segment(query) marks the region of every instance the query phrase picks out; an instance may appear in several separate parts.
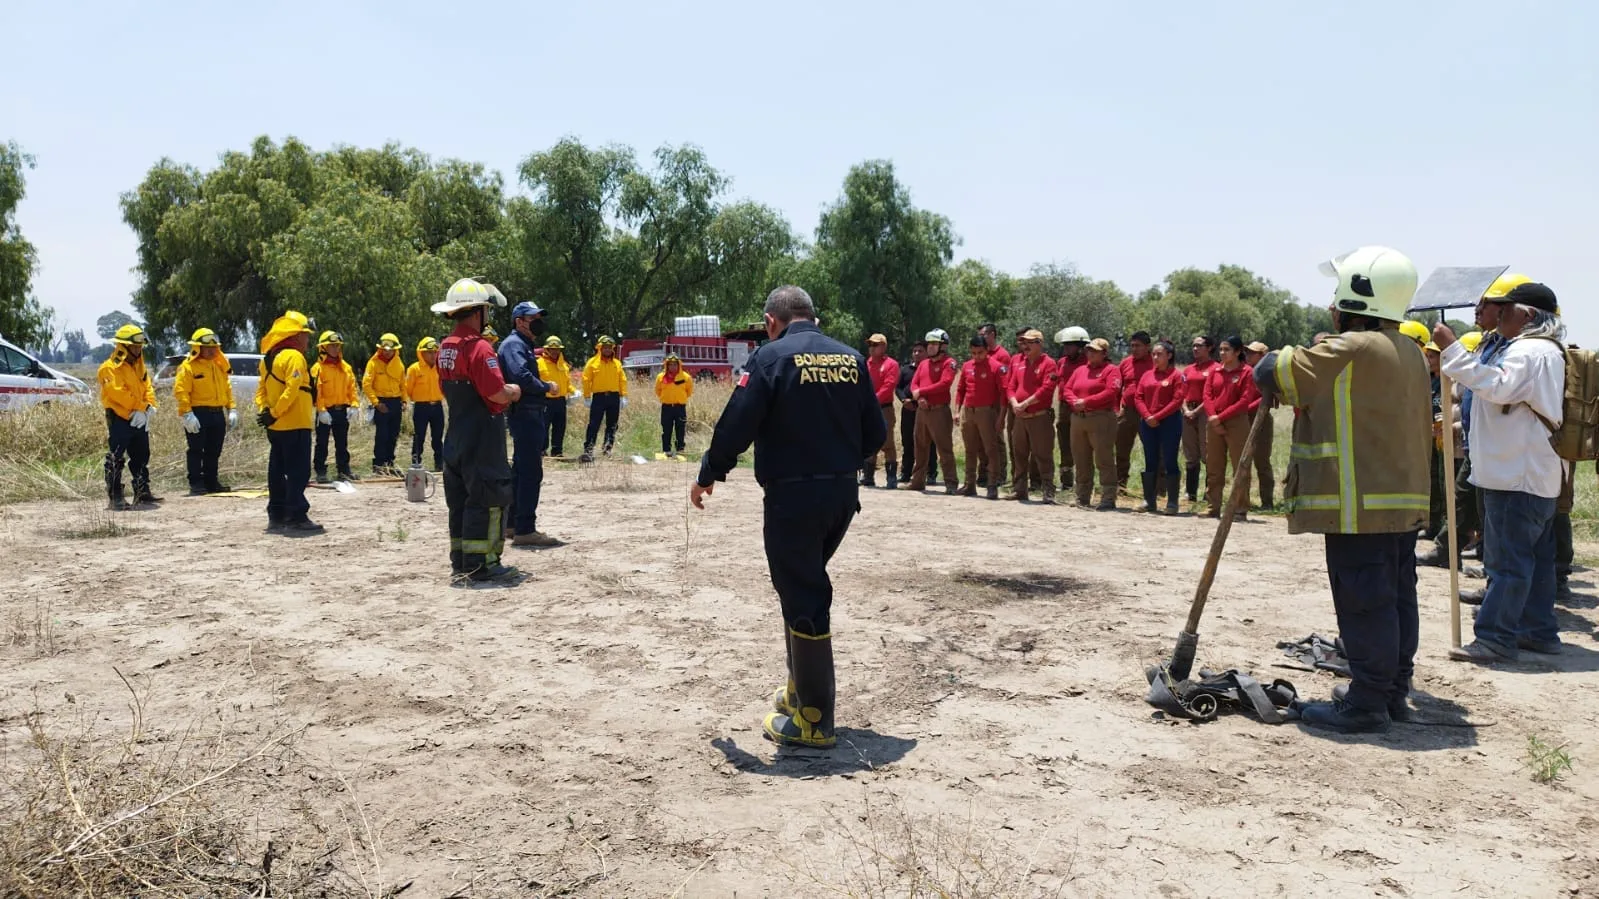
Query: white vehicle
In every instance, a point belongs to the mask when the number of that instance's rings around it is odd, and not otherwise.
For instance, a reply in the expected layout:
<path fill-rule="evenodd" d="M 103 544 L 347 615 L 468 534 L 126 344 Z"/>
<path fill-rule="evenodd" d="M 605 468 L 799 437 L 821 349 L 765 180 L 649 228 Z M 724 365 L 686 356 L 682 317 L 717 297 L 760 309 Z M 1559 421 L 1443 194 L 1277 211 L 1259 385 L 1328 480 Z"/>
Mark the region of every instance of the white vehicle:
<path fill-rule="evenodd" d="M 49 367 L 10 342 L 0 339 L 0 411 L 19 409 L 52 402 L 73 405 L 89 405 L 95 401 L 94 393 L 82 380 Z"/>
<path fill-rule="evenodd" d="M 236 353 L 225 353 L 231 369 L 230 380 L 236 406 L 247 409 L 258 387 L 260 363 L 263 357 L 258 354 Z M 187 354 L 167 356 L 156 377 L 155 388 L 170 391 L 175 381 L 178 368 Z"/>

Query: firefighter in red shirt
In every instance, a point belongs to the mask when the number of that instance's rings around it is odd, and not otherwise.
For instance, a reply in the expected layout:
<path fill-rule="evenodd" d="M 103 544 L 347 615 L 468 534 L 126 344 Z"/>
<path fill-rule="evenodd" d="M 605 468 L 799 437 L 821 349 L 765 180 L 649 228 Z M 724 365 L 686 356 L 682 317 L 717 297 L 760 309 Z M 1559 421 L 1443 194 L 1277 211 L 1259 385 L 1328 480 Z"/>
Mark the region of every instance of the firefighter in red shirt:
<path fill-rule="evenodd" d="M 507 428 L 504 410 L 522 397 L 519 385 L 505 383 L 494 347 L 480 335 L 490 309 L 506 307 L 506 299 L 494 286 L 463 278 L 450 287 L 443 302 L 432 305 L 432 311 L 454 320 L 455 328 L 441 345 L 437 364 L 448 415 L 443 446 L 443 479 L 447 506 L 452 572 L 475 582 L 509 582 L 519 577 L 516 569 L 500 563 L 504 540 L 504 511 L 512 502 L 513 476 L 507 456 Z"/>
<path fill-rule="evenodd" d="M 1115 458 L 1117 481 L 1120 488 L 1125 489 L 1129 483 L 1132 450 L 1134 445 L 1138 441 L 1140 421 L 1134 402 L 1142 376 L 1154 366 L 1151 356 L 1151 338 L 1147 331 L 1137 331 L 1129 337 L 1129 355 L 1121 360 L 1118 365 L 1123 386 L 1123 394 L 1118 407 Z"/>
<path fill-rule="evenodd" d="M 965 496 L 976 496 L 978 465 L 983 466 L 988 500 L 998 499 L 998 460 L 1002 451 L 998 436 L 998 417 L 1004 392 L 1004 375 L 995 357 L 989 353 L 987 343 L 982 333 L 977 333 L 970 341 L 970 358 L 962 367 L 955 398 L 955 420 L 960 424 L 965 454 L 965 485 L 960 492 Z"/>
<path fill-rule="evenodd" d="M 1075 483 L 1076 505 L 1086 508 L 1090 505 L 1095 469 L 1098 473 L 1100 488 L 1099 511 L 1115 510 L 1118 489 L 1115 477 L 1115 446 L 1117 429 L 1115 413 L 1123 395 L 1120 370 L 1108 362 L 1109 343 L 1103 338 L 1095 338 L 1085 347 L 1086 363 L 1072 373 L 1067 384 L 1062 387 L 1062 411 L 1070 410 L 1072 454 L 1075 465 Z"/>
<path fill-rule="evenodd" d="M 984 323 L 978 331 L 983 338 L 990 358 L 995 362 L 1002 378 L 1001 395 L 996 422 L 996 430 L 1001 452 L 995 464 L 986 475 L 988 487 L 995 488 L 1006 482 L 1009 445 L 1010 409 L 1003 395 L 1009 379 L 1013 355 L 1004 348 L 997 335 L 997 326 L 993 323 Z"/>
<path fill-rule="evenodd" d="M 882 449 L 864 461 L 865 474 L 861 486 L 876 487 L 875 474 L 879 455 L 884 456 L 885 485 L 887 489 L 896 489 L 898 485 L 897 472 L 897 451 L 894 440 L 896 399 L 895 391 L 900 375 L 900 365 L 887 351 L 888 347 L 886 335 L 874 333 L 867 340 L 867 370 L 887 428 L 888 437 Z"/>
<path fill-rule="evenodd" d="M 1091 337 L 1085 329 L 1077 326 L 1071 326 L 1058 331 L 1054 338 L 1061 347 L 1061 355 L 1057 363 L 1057 378 L 1058 390 L 1063 390 L 1072 374 L 1085 363 L 1084 349 Z M 1075 485 L 1075 469 L 1071 441 L 1071 411 L 1062 398 L 1062 408 L 1056 425 L 1060 459 L 1060 482 L 1062 490 L 1073 490 Z"/>
<path fill-rule="evenodd" d="M 1179 513 L 1178 498 L 1180 486 L 1177 461 L 1182 431 L 1182 417 L 1180 413 L 1184 391 L 1181 371 L 1173 365 L 1175 350 L 1171 342 L 1163 340 L 1154 346 L 1151 352 L 1153 367 L 1142 375 L 1134 397 L 1136 411 L 1141 420 L 1140 433 L 1144 448 L 1143 486 L 1146 511 L 1153 512 L 1156 508 L 1157 485 L 1163 473 L 1166 498 L 1166 514 L 1175 515 Z"/>
<path fill-rule="evenodd" d="M 1012 368 L 1008 384 L 1008 397 L 1012 420 L 1012 490 L 1002 498 L 1009 500 L 1028 501 L 1030 472 L 1036 468 L 1043 502 L 1052 505 L 1056 501 L 1053 464 L 1054 414 L 1051 404 L 1057 388 L 1056 362 L 1043 353 L 1043 335 L 1038 330 L 1027 330 L 1020 339 L 1018 353 L 1012 357 Z"/>
<path fill-rule="evenodd" d="M 1253 468 L 1263 510 L 1271 511 L 1275 508 L 1274 501 L 1275 478 L 1272 466 L 1273 438 L 1274 423 L 1268 420 L 1259 433 L 1253 456 Z M 1262 341 L 1254 341 L 1245 348 L 1244 362 L 1252 368 L 1271 350 Z M 1265 415 L 1270 416 L 1273 409 L 1277 408 L 1277 398 L 1273 396 L 1264 399 L 1254 412 L 1254 416 Z"/>
<path fill-rule="evenodd" d="M 1209 433 L 1207 437 L 1206 480 L 1208 508 L 1207 517 L 1219 519 L 1229 460 L 1236 479 L 1238 465 L 1250 425 L 1251 417 L 1262 399 L 1253 379 L 1251 367 L 1243 362 L 1244 343 L 1239 336 L 1224 338 L 1219 347 L 1220 363 L 1211 367 L 1204 385 L 1203 400 Z M 1246 516 L 1241 508 L 1236 515 L 1240 521 Z"/>
<path fill-rule="evenodd" d="M 1200 467 L 1205 457 L 1208 430 L 1203 402 L 1205 382 L 1210 370 L 1216 364 L 1211 355 L 1216 342 L 1211 336 L 1194 336 L 1191 347 L 1194 361 L 1184 369 L 1185 398 L 1182 410 L 1183 418 L 1182 448 L 1185 462 L 1186 495 L 1190 503 L 1197 502 Z"/>
<path fill-rule="evenodd" d="M 958 475 L 955 467 L 953 447 L 953 419 L 950 404 L 956 366 L 947 352 L 948 335 L 939 328 L 926 334 L 927 355 L 918 366 L 911 383 L 911 393 L 917 404 L 915 466 L 908 488 L 917 491 L 925 490 L 928 460 L 936 449 L 939 466 L 945 473 L 946 494 L 953 495 L 958 491 Z"/>

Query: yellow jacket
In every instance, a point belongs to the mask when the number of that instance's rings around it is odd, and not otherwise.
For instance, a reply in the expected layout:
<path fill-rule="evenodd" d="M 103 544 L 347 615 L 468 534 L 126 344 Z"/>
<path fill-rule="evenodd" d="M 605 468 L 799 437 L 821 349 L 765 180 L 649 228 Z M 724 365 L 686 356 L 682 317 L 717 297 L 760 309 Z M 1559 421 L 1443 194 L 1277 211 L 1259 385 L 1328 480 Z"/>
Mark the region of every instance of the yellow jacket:
<path fill-rule="evenodd" d="M 1395 328 L 1376 331 L 1346 331 L 1310 348 L 1291 347 L 1278 352 L 1273 375 L 1283 402 L 1301 409 L 1294 423 L 1284 496 L 1290 533 L 1394 533 L 1418 530 L 1426 524 L 1430 490 L 1430 390 L 1428 374 L 1420 347 Z"/>
<path fill-rule="evenodd" d="M 581 376 L 581 383 L 585 397 L 593 397 L 596 393 L 617 392 L 623 397 L 627 396 L 628 379 L 619 359 L 614 356 L 608 361 L 597 353 L 586 363 Z"/>
<path fill-rule="evenodd" d="M 680 368 L 674 377 L 663 370 L 657 377 L 655 383 L 655 391 L 662 405 L 686 405 L 693 392 L 693 378 Z"/>
<path fill-rule="evenodd" d="M 403 385 L 403 395 L 406 400 L 413 403 L 422 402 L 442 402 L 443 397 L 439 374 L 437 368 L 419 360 L 407 368 Z"/>
<path fill-rule="evenodd" d="M 276 431 L 308 430 L 313 427 L 315 410 L 310 370 L 303 355 L 297 349 L 285 348 L 277 352 L 269 373 L 263 358 L 261 380 L 265 408 L 269 409 L 276 420 L 268 429 Z"/>
<path fill-rule="evenodd" d="M 374 405 L 381 399 L 403 398 L 404 394 L 405 365 L 397 351 L 395 356 L 386 363 L 375 353 L 370 358 L 365 369 L 361 387 L 369 402 Z"/>
<path fill-rule="evenodd" d="M 325 411 L 335 406 L 356 406 L 359 402 L 353 369 L 349 364 L 341 359 L 336 366 L 323 358 L 311 366 L 311 374 L 317 385 L 317 396 L 315 404 L 316 411 Z"/>
<path fill-rule="evenodd" d="M 235 405 L 230 382 L 231 367 L 226 357 L 220 354 L 212 361 L 192 353 L 179 365 L 173 389 L 179 415 L 185 415 L 195 407 L 217 407 L 233 409 Z"/>
<path fill-rule="evenodd" d="M 572 395 L 571 367 L 564 356 L 558 361 L 551 360 L 542 355 L 538 356 L 538 373 L 540 380 L 553 385 L 558 389 L 556 393 L 548 395 L 552 398 L 564 399 Z"/>
<path fill-rule="evenodd" d="M 136 360 L 129 357 L 119 348 L 99 367 L 97 375 L 103 407 L 116 413 L 120 418 L 129 419 L 134 412 L 156 408 L 153 386 L 142 357 Z"/>

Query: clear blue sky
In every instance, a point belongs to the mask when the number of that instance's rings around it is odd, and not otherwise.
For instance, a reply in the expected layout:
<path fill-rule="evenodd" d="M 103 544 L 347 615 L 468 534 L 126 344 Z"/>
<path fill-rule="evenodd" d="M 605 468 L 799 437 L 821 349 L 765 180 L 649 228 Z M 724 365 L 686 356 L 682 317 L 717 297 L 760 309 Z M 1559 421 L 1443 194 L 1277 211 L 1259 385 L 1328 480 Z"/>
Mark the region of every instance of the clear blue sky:
<path fill-rule="evenodd" d="M 807 237 L 853 162 L 889 157 L 918 204 L 949 216 L 963 241 L 957 252 L 1020 274 L 1035 262 L 1067 262 L 1136 293 L 1180 266 L 1246 265 L 1318 304 L 1331 290 L 1316 263 L 1362 243 L 1385 243 L 1409 253 L 1420 266 L 1510 264 L 1555 288 L 1579 342 L 1599 343 L 1599 268 L 1594 264 L 1599 184 L 1599 3 L 1563 2 L 909 3 L 323 3 L 14 3 L 7 8 L 0 68 L 0 133 L 38 157 L 18 220 L 39 251 L 38 296 L 90 331 L 98 314 L 130 306 L 135 247 L 116 202 L 163 155 L 205 168 L 258 135 L 297 136 L 316 148 L 400 141 L 439 157 L 481 160 L 513 180 L 518 160 L 566 135 L 648 151 L 663 143 L 697 142 L 733 181 L 734 193 L 775 206 Z"/>

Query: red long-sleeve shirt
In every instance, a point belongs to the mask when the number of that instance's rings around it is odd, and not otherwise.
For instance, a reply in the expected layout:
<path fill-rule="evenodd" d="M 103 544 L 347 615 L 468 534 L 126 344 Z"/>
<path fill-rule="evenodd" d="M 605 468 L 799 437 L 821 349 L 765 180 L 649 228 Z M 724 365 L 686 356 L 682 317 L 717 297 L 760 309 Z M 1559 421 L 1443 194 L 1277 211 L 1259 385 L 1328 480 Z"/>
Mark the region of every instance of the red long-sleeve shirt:
<path fill-rule="evenodd" d="M 966 361 L 962 367 L 960 382 L 956 390 L 956 405 L 965 408 L 998 406 L 1004 392 L 1004 380 L 999 363 L 990 355 L 980 364 L 974 359 Z"/>
<path fill-rule="evenodd" d="M 1174 368 L 1169 368 L 1162 373 L 1151 369 L 1142 375 L 1133 396 L 1134 405 L 1141 421 L 1153 418 L 1159 423 L 1180 410 L 1185 393 L 1182 371 Z"/>
<path fill-rule="evenodd" d="M 1002 346 L 997 344 L 989 350 L 989 358 L 995 361 L 997 369 L 1007 377 L 1014 357 Z"/>
<path fill-rule="evenodd" d="M 1184 402 L 1197 404 L 1203 401 L 1206 378 L 1210 370 L 1218 364 L 1214 359 L 1203 363 L 1193 363 L 1183 369 L 1183 375 L 1185 386 Z"/>
<path fill-rule="evenodd" d="M 1032 415 L 1048 409 L 1056 387 L 1057 369 L 1055 360 L 1041 354 L 1035 363 L 1024 356 L 1013 357 L 1008 386 L 1008 397 L 1018 402 L 1033 400 L 1032 404 L 1024 408 L 1020 414 Z"/>
<path fill-rule="evenodd" d="M 1062 400 L 1072 412 L 1088 412 L 1114 410 L 1120 402 L 1122 393 L 1121 374 L 1119 368 L 1108 363 L 1103 363 L 1097 366 L 1085 364 L 1075 370 L 1062 390 Z M 1080 400 L 1085 402 L 1085 407 L 1080 411 L 1075 404 Z"/>
<path fill-rule="evenodd" d="M 1143 374 L 1153 369 L 1154 361 L 1152 357 L 1147 356 L 1140 360 L 1129 355 L 1118 363 L 1123 385 L 1123 393 L 1118 408 L 1133 408 L 1135 396 L 1138 392 Z"/>
<path fill-rule="evenodd" d="M 1057 361 L 1057 382 L 1062 401 L 1066 402 L 1064 392 L 1068 382 L 1076 370 L 1086 365 L 1086 360 L 1081 355 L 1074 360 L 1063 357 Z M 1071 410 L 1068 408 L 1064 411 L 1069 414 Z"/>
<path fill-rule="evenodd" d="M 880 358 L 868 357 L 867 368 L 879 405 L 887 405 L 894 402 L 894 393 L 900 374 L 900 366 L 896 360 L 886 354 Z"/>
<path fill-rule="evenodd" d="M 1260 402 L 1260 394 L 1253 380 L 1251 366 L 1241 365 L 1236 369 L 1228 371 L 1218 365 L 1211 369 L 1204 383 L 1203 404 L 1209 419 L 1224 421 L 1250 412 Z"/>
<path fill-rule="evenodd" d="M 954 381 L 955 367 L 953 360 L 946 354 L 941 353 L 938 357 L 925 359 L 918 365 L 910 386 L 913 393 L 919 392 L 918 398 L 926 401 L 931 405 L 949 405 L 951 398 L 951 387 Z"/>

